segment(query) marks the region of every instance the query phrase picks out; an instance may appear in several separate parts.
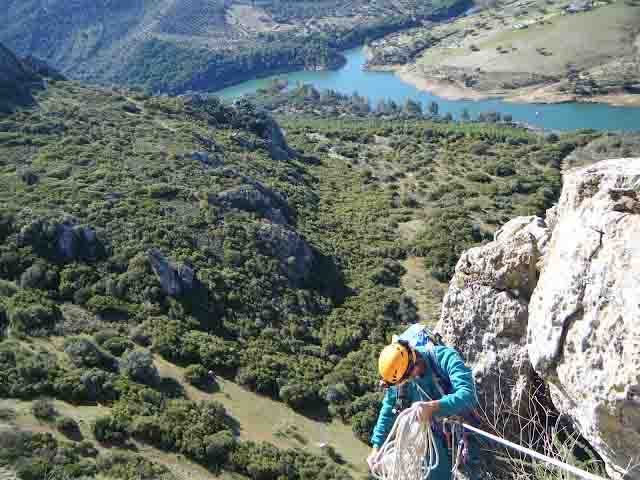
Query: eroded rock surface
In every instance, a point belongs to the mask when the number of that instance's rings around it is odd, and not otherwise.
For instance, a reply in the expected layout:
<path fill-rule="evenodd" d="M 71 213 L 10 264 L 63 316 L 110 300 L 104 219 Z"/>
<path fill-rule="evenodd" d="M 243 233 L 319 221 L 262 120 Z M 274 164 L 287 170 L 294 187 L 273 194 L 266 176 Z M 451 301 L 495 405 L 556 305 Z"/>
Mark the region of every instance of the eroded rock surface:
<path fill-rule="evenodd" d="M 438 330 L 443 334 L 446 343 L 458 347 L 474 370 L 480 403 L 488 418 L 499 430 L 512 439 L 521 439 L 523 425 L 522 418 L 527 418 L 531 415 L 529 398 L 540 384 L 529 362 L 526 345 L 528 310 L 528 300 L 537 282 L 536 266 L 545 250 L 548 240 L 548 229 L 540 217 L 519 217 L 509 222 L 498 231 L 493 242 L 483 246 L 471 249 L 464 253 L 457 264 L 455 273 L 444 301 Z"/>
<path fill-rule="evenodd" d="M 555 225 L 540 279 L 529 304 L 528 349 L 533 366 L 550 385 L 554 402 L 560 410 L 569 414 L 578 424 L 582 432 L 607 463 L 609 472 L 613 477 L 640 479 L 640 469 L 628 470 L 632 466 L 640 463 L 640 337 L 640 159 L 619 159 L 603 161 L 586 168 L 570 172 L 565 177 L 561 198 L 555 212 Z"/>

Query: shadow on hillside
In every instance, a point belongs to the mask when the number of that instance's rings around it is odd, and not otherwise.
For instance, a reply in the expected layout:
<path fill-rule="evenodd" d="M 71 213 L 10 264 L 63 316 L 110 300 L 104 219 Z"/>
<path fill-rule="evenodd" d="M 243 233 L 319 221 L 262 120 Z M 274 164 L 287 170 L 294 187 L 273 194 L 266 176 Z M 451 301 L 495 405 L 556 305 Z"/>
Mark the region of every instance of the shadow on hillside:
<path fill-rule="evenodd" d="M 310 287 L 327 297 L 329 297 L 338 305 L 342 304 L 347 297 L 355 294 L 350 288 L 346 286 L 344 274 L 340 267 L 336 263 L 334 258 L 315 251 L 315 262 L 313 272 L 310 277 L 313 279 Z"/>
<path fill-rule="evenodd" d="M 312 420 L 325 423 L 329 423 L 331 419 L 327 405 L 320 403 L 315 404 L 307 406 L 309 407 L 295 409 L 298 413 Z"/>
<path fill-rule="evenodd" d="M 228 414 L 225 420 L 225 423 L 228 429 L 232 432 L 235 437 L 239 437 L 241 432 L 241 425 L 238 420 L 233 417 L 229 416 Z"/>
<path fill-rule="evenodd" d="M 211 379 L 210 381 L 205 384 L 203 384 L 193 385 L 193 387 L 200 391 L 210 394 L 219 393 L 221 390 L 220 386 L 218 383 L 215 379 Z"/>
<path fill-rule="evenodd" d="M 160 381 L 158 386 L 158 390 L 163 393 L 170 398 L 186 398 L 186 393 L 184 387 L 176 379 L 169 377 L 163 377 Z"/>

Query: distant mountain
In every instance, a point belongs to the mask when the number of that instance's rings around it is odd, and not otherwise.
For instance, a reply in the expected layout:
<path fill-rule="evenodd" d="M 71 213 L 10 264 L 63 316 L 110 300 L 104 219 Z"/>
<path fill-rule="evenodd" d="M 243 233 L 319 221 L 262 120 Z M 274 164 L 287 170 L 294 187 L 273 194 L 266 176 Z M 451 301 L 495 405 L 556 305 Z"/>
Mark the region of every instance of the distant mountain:
<path fill-rule="evenodd" d="M 268 1 L 240 3 L 229 0 L 6 0 L 6 7 L 0 13 L 0 40 L 22 56 L 33 55 L 43 59 L 70 77 L 106 84 L 114 83 L 144 86 L 156 91 L 181 91 L 202 87 L 216 88 L 267 72 L 306 68 L 318 69 L 336 66 L 340 61 L 338 50 L 417 23 L 422 18 L 435 15 L 448 15 L 466 8 L 467 0 L 437 0 L 426 2 L 382 0 L 378 2 L 334 0 L 313 3 Z"/>

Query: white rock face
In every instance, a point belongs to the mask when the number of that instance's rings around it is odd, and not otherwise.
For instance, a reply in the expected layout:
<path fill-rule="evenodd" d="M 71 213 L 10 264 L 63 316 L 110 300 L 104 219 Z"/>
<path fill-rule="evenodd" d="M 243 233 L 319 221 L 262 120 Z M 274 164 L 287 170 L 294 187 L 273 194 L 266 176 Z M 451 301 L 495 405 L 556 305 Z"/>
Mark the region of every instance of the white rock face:
<path fill-rule="evenodd" d="M 458 347 L 473 370 L 477 385 L 480 404 L 495 427 L 513 440 L 520 440 L 528 433 L 522 431 L 522 418 L 529 416 L 529 398 L 533 389 L 538 386 L 529 361 L 526 346 L 526 335 L 528 315 L 528 300 L 537 282 L 537 266 L 550 238 L 544 221 L 538 217 L 519 217 L 507 223 L 496 234 L 496 240 L 484 246 L 470 249 L 462 255 L 456 266 L 456 270 L 443 304 L 442 313 L 438 328 L 446 343 Z"/>
<path fill-rule="evenodd" d="M 573 417 L 584 435 L 606 462 L 610 474 L 615 478 L 640 480 L 640 345 L 640 159 L 606 160 L 565 175 L 561 198 L 554 213 L 554 227 L 539 281 L 529 304 L 528 339 L 528 352 L 534 368 L 550 385 L 555 407 Z"/>

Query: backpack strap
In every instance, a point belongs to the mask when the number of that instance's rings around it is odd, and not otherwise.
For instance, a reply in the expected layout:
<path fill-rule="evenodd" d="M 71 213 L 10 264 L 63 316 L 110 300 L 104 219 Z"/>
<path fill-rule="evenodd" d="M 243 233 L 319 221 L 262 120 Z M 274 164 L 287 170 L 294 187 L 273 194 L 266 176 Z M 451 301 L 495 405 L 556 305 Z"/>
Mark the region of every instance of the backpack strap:
<path fill-rule="evenodd" d="M 451 392 L 451 385 L 441 368 L 437 359 L 435 351 L 435 345 L 431 341 L 426 344 L 426 350 L 434 383 L 441 396 L 442 397 Z"/>

